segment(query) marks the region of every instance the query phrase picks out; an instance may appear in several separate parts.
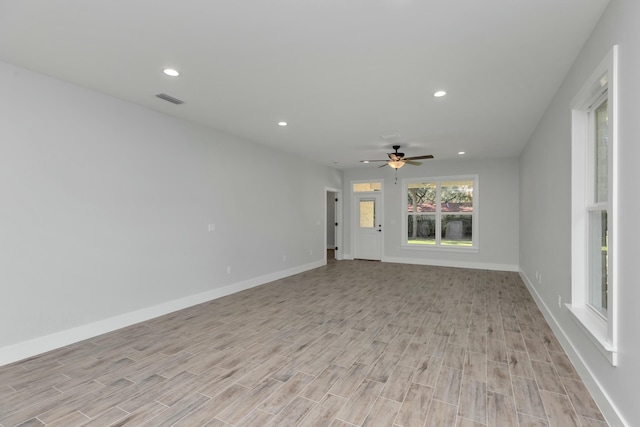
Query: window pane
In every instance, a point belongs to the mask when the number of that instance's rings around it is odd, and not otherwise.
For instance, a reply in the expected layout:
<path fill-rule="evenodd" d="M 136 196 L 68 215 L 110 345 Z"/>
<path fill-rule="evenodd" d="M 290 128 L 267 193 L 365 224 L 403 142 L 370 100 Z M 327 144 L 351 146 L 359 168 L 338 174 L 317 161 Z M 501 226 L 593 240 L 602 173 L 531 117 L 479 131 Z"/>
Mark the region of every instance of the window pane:
<path fill-rule="evenodd" d="M 359 205 L 360 211 L 360 228 L 373 228 L 375 225 L 375 200 L 361 200 Z"/>
<path fill-rule="evenodd" d="M 442 215 L 442 221 L 441 244 L 444 245 L 467 246 L 472 246 L 473 237 L 472 234 L 472 215 Z"/>
<path fill-rule="evenodd" d="M 379 182 L 372 182 L 368 183 L 354 183 L 353 186 L 353 191 L 356 192 L 364 192 L 381 191 L 381 185 L 383 185 Z"/>
<path fill-rule="evenodd" d="M 589 302 L 592 307 L 606 316 L 608 300 L 608 238 L 607 211 L 591 211 L 589 214 L 589 226 L 590 230 L 589 243 L 589 260 L 591 273 L 590 277 Z"/>
<path fill-rule="evenodd" d="M 606 202 L 608 199 L 608 114 L 608 102 L 606 99 L 595 111 L 595 166 L 595 202 Z"/>
<path fill-rule="evenodd" d="M 408 185 L 407 206 L 407 212 L 436 212 L 436 182 L 428 182 L 426 183 L 411 183 Z"/>
<path fill-rule="evenodd" d="M 408 243 L 413 244 L 429 244 L 434 245 L 436 242 L 436 219 L 435 214 L 415 214 L 413 215 L 408 215 Z"/>
<path fill-rule="evenodd" d="M 441 187 L 441 212 L 473 212 L 473 180 L 461 180 L 463 181 L 447 182 L 442 182 Z"/>

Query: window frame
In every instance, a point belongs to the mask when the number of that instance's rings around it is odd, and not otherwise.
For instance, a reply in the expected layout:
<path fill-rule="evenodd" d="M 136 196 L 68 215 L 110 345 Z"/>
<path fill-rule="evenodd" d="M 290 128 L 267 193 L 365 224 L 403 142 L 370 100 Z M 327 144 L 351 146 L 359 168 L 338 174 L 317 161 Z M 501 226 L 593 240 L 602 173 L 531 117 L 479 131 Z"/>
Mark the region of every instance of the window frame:
<path fill-rule="evenodd" d="M 572 271 L 571 296 L 571 303 L 565 305 L 576 321 L 597 348 L 609 361 L 613 366 L 617 365 L 618 332 L 617 327 L 617 217 L 618 193 L 617 166 L 618 110 L 617 106 L 618 92 L 617 63 L 619 51 L 615 45 L 588 79 L 571 103 L 571 128 L 572 132 L 571 155 L 572 168 L 571 173 L 572 224 L 571 235 L 571 267 Z M 591 305 L 591 296 L 593 273 L 589 250 L 593 239 L 590 216 L 595 212 L 607 212 L 608 241 L 607 250 L 608 267 L 607 272 L 607 308 L 605 313 Z M 608 103 L 607 200 L 598 202 L 595 198 L 596 168 L 596 158 L 595 111 L 606 99 Z"/>
<path fill-rule="evenodd" d="M 402 194 L 401 211 L 402 225 L 401 229 L 402 235 L 401 245 L 402 249 L 425 251 L 456 252 L 464 252 L 466 253 L 479 251 L 479 198 L 479 176 L 476 174 L 465 175 L 406 178 L 402 180 Z M 436 231 L 436 243 L 432 245 L 416 244 L 412 244 L 408 242 L 408 218 L 409 214 L 406 201 L 409 185 L 412 183 L 426 183 L 431 182 L 436 183 L 436 210 L 433 214 L 435 215 Z M 473 211 L 471 214 L 465 213 L 445 212 L 441 213 L 441 186 L 442 182 L 460 181 L 462 180 L 473 181 Z M 472 244 L 468 246 L 442 245 L 439 238 L 442 232 L 442 217 L 448 215 L 463 215 L 471 217 L 472 225 Z"/>

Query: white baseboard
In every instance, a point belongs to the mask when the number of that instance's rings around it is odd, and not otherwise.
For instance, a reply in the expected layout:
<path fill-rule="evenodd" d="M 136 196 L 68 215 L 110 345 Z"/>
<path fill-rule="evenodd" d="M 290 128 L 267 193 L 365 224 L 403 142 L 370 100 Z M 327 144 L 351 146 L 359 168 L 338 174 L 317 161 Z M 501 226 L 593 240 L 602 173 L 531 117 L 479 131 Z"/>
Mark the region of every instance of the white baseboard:
<path fill-rule="evenodd" d="M 423 265 L 449 267 L 475 269 L 518 272 L 519 270 L 519 265 L 473 262 L 442 260 L 436 260 L 422 259 L 398 257 L 383 257 L 382 262 Z"/>
<path fill-rule="evenodd" d="M 8 346 L 0 348 L 0 366 L 8 364 L 91 338 L 106 333 L 189 307 L 220 298 L 235 293 L 326 265 L 325 260 L 315 261 L 315 262 L 276 272 L 219 288 L 160 304 L 84 325 Z"/>
<path fill-rule="evenodd" d="M 477 269 L 500 271 L 507 271 L 516 272 L 520 271 L 519 266 L 510 264 L 485 263 L 479 262 L 468 262 L 444 260 L 433 260 L 399 257 L 389 257 L 383 256 L 380 262 L 421 265 L 437 266 L 462 268 Z M 343 260 L 353 260 L 354 258 L 352 254 L 343 254 Z"/>
<path fill-rule="evenodd" d="M 608 423 L 611 427 L 623 426 L 628 426 L 615 405 L 608 395 L 594 376 L 575 346 L 573 344 L 570 338 L 539 294 L 526 274 L 520 269 L 519 274 L 535 301 L 538 307 L 549 324 L 572 363 L 606 419 Z"/>

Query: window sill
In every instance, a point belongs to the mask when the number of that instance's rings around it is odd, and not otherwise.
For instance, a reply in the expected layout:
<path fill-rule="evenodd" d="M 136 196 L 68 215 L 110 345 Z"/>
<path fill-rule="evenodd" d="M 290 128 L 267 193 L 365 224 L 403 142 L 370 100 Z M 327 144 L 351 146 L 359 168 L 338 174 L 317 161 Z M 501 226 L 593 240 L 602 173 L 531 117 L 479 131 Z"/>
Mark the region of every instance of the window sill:
<path fill-rule="evenodd" d="M 418 245 L 420 244 L 412 245 L 408 244 L 404 244 L 400 246 L 402 250 L 432 251 L 435 252 L 449 252 L 472 253 L 478 253 L 479 249 L 476 247 L 443 246 L 429 245 Z"/>
<path fill-rule="evenodd" d="M 602 354 L 606 357 L 613 366 L 617 366 L 617 350 L 611 341 L 608 332 L 608 327 L 607 322 L 594 313 L 586 306 L 576 306 L 569 304 L 564 305 L 569 311 L 576 322 Z"/>

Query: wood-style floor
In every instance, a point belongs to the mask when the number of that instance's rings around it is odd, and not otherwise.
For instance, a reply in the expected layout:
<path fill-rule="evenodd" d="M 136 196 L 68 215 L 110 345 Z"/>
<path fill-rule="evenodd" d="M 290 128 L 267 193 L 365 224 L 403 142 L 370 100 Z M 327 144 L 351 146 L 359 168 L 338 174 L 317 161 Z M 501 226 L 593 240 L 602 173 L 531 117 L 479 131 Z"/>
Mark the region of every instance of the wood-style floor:
<path fill-rule="evenodd" d="M 305 273 L 158 318 L 0 368 L 0 425 L 5 426 L 202 426 L 459 426 L 606 426 L 604 419 L 528 292 L 516 273 L 391 264 L 362 261 L 339 261 Z"/>

